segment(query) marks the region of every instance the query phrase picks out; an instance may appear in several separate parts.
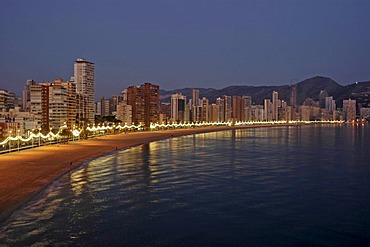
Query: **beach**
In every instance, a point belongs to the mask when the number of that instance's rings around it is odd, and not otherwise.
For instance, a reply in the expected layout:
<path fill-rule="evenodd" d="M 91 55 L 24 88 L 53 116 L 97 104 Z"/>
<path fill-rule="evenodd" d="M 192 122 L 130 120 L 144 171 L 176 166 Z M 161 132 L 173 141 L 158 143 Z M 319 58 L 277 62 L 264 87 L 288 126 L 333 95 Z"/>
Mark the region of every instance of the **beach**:
<path fill-rule="evenodd" d="M 193 134 L 235 129 L 244 127 L 232 127 L 225 126 L 221 127 L 209 127 L 185 129 L 167 130 L 156 131 L 123 133 L 97 137 L 91 139 L 75 141 L 68 144 L 52 145 L 48 145 L 21 151 L 0 155 L 0 222 L 4 221 L 16 210 L 43 190 L 52 182 L 59 177 L 80 166 L 85 162 L 103 155 L 109 153 L 154 141 L 175 137 Z M 251 127 L 264 127 L 262 126 L 248 126 Z"/>

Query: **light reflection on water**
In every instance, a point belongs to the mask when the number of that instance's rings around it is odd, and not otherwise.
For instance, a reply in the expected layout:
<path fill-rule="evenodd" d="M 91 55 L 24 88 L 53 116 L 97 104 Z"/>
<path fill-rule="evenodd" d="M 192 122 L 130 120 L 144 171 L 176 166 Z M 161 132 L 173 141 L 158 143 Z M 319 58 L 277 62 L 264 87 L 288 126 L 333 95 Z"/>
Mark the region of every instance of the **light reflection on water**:
<path fill-rule="evenodd" d="M 316 126 L 260 128 L 209 133 L 169 139 L 114 153 L 95 160 L 57 181 L 44 192 L 18 212 L 2 227 L 0 240 L 12 246 L 35 245 L 82 245 L 87 246 L 116 245 L 246 245 L 361 245 L 370 241 L 370 172 L 368 154 L 370 147 L 369 139 L 370 133 L 369 126 Z"/>

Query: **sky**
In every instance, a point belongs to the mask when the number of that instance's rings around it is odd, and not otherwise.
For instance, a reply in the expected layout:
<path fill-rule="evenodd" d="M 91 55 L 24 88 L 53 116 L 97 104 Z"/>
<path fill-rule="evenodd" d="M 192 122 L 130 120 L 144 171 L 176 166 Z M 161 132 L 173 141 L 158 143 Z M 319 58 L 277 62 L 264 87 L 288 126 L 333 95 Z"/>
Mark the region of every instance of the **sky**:
<path fill-rule="evenodd" d="M 38 82 L 51 81 L 59 77 L 68 80 L 73 74 L 73 64 L 77 58 L 82 57 L 95 63 L 95 89 L 97 97 L 118 94 L 128 86 L 151 82 L 167 90 L 189 87 L 197 88 L 201 87 L 219 89 L 233 85 L 285 85 L 295 83 L 317 75 L 329 77 L 343 85 L 370 80 L 370 1 L 366 0 L 240 0 L 140 0 L 134 1 L 116 0 L 0 0 L 0 88 L 12 91 L 21 96 L 22 89 L 28 79 L 33 79 Z"/>

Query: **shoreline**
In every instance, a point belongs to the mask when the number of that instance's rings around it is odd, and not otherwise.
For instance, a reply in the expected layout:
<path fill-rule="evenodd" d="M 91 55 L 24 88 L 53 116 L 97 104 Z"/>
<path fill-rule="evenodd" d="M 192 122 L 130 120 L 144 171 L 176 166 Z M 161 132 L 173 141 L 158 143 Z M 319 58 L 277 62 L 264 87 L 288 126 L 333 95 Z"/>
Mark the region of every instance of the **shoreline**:
<path fill-rule="evenodd" d="M 0 155 L 0 224 L 6 221 L 13 213 L 40 193 L 57 179 L 66 174 L 97 158 L 119 150 L 127 149 L 155 141 L 176 137 L 205 133 L 249 128 L 299 126 L 296 124 L 281 124 L 277 125 L 265 125 L 209 127 L 189 129 L 162 130 L 156 131 L 124 133 L 97 137 L 92 139 L 75 141 L 67 144 L 44 146 Z"/>

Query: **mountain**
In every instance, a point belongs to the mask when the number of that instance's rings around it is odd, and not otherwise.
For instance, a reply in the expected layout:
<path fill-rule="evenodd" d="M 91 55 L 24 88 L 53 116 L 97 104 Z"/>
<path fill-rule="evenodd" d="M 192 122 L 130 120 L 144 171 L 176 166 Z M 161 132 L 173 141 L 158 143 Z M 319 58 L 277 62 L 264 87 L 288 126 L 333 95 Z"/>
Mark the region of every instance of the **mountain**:
<path fill-rule="evenodd" d="M 302 104 L 305 99 L 310 98 L 315 99 L 313 100 L 318 100 L 319 95 L 322 90 L 326 90 L 329 96 L 332 96 L 336 92 L 343 89 L 343 86 L 339 84 L 333 80 L 329 78 L 318 76 L 311 78 L 303 81 L 297 84 L 297 101 L 298 105 Z"/>
<path fill-rule="evenodd" d="M 346 86 L 345 87 L 339 84 L 332 79 L 320 76 L 316 76 L 297 83 L 297 102 L 300 106 L 306 98 L 312 98 L 317 101 L 321 90 L 326 90 L 330 96 L 334 96 L 334 99 L 339 101 L 350 97 L 355 92 L 363 92 L 367 90 L 370 91 L 370 82 L 363 82 Z M 205 97 L 209 99 L 210 103 L 214 103 L 217 98 L 223 95 L 234 96 L 252 96 L 252 100 L 254 104 L 263 104 L 263 101 L 266 97 L 271 99 L 273 90 L 279 92 L 279 98 L 289 103 L 290 102 L 291 86 L 289 85 L 283 85 L 281 86 L 230 86 L 219 90 L 211 88 L 206 89 L 202 88 L 196 88 L 200 90 L 200 97 Z M 184 89 L 180 89 L 168 91 L 162 90 L 160 93 L 162 102 L 170 102 L 170 95 L 176 93 L 181 93 L 189 99 L 192 97 L 192 88 L 186 88 Z"/>

